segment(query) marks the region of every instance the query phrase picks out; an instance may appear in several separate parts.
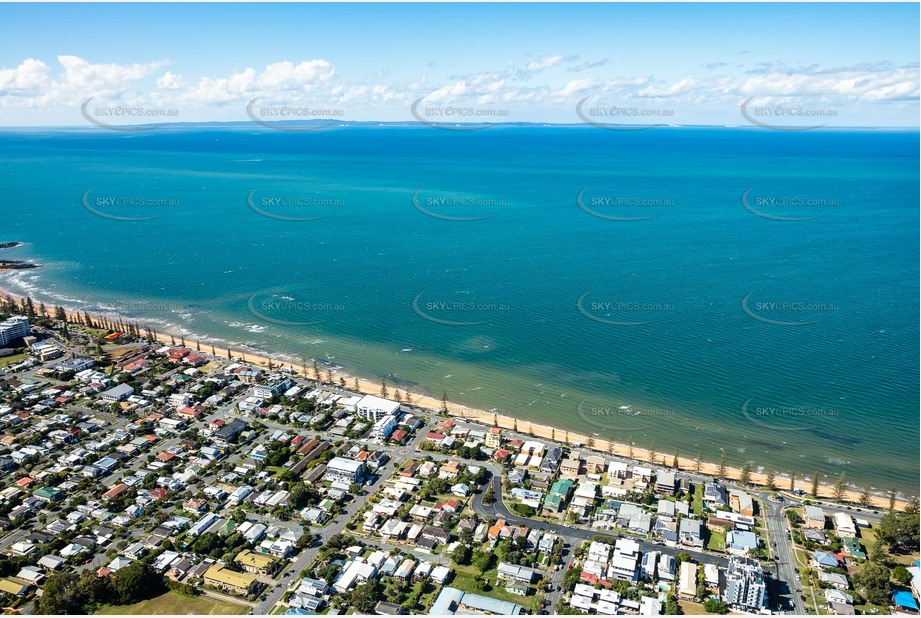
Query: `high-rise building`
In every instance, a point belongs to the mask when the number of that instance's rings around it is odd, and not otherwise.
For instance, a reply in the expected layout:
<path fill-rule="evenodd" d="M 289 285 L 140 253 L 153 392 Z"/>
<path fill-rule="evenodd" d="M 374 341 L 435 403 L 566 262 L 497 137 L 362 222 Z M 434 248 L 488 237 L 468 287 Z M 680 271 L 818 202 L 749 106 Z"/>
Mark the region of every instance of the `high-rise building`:
<path fill-rule="evenodd" d="M 725 588 L 723 594 L 723 601 L 731 609 L 751 613 L 756 613 L 765 607 L 767 602 L 766 587 L 763 570 L 759 562 L 755 559 L 738 557 L 732 557 L 727 568 Z"/>
<path fill-rule="evenodd" d="M 23 316 L 13 316 L 0 323 L 0 346 L 8 345 L 16 340 L 29 335 L 30 331 L 28 318 Z"/>

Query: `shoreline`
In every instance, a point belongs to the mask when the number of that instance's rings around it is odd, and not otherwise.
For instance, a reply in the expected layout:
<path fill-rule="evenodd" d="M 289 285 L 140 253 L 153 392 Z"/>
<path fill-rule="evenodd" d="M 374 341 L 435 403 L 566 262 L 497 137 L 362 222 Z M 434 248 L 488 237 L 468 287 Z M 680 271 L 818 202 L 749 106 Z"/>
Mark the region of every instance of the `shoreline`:
<path fill-rule="evenodd" d="M 670 465 L 674 455 L 661 452 L 651 453 L 649 449 L 616 442 L 464 405 L 448 401 L 447 415 L 475 422 L 490 427 L 494 426 L 562 444 L 576 450 L 613 456 L 666 469 L 675 469 Z M 309 367 L 303 367 L 289 361 L 279 360 L 253 350 L 235 350 L 222 343 L 218 344 L 206 338 L 185 341 L 187 349 L 203 348 L 200 353 L 212 356 L 210 349 L 214 349 L 214 358 L 246 363 L 266 368 L 271 364 L 276 369 L 289 368 L 297 375 L 312 380 L 316 379 L 309 375 Z M 335 380 L 346 379 L 346 390 L 354 391 L 357 380 L 360 394 L 380 395 L 380 384 L 353 374 L 335 370 L 325 361 L 316 358 L 317 365 L 331 374 Z M 835 501 L 833 484 L 820 482 L 818 494 L 814 499 L 811 495 L 812 477 L 799 477 L 793 487 L 807 492 L 803 499 Z M 391 394 L 398 390 L 411 397 L 412 406 L 435 411 L 443 407 L 440 399 L 387 385 Z M 679 456 L 677 471 L 698 474 L 696 459 Z M 144 326 L 143 318 L 128 318 L 116 312 L 97 312 L 88 314 L 92 317 L 118 318 Z M 766 491 L 767 473 L 751 470 L 749 484 Z M 701 461 L 699 474 L 716 478 L 719 472 L 719 463 Z M 790 491 L 790 477 L 775 470 L 775 491 Z M 870 493 L 870 505 L 879 508 L 888 509 L 889 501 L 888 496 Z M 858 504 L 861 491 L 849 484 L 843 496 L 844 501 Z M 174 345 L 175 334 L 156 332 L 156 340 L 167 346 L 181 345 L 178 340 Z M 742 468 L 726 465 L 726 480 L 738 481 L 741 477 Z M 68 321 L 76 323 L 75 317 L 87 312 L 64 308 Z M 18 300 L 26 297 L 0 287 L 0 295 Z M 896 510 L 903 510 L 909 500 L 896 497 Z"/>

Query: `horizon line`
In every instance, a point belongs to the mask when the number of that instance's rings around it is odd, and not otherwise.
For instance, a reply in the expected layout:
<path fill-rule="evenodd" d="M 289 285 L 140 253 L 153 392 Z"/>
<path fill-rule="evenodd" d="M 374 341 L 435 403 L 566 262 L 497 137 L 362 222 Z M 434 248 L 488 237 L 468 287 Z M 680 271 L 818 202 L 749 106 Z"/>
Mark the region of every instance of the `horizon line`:
<path fill-rule="evenodd" d="M 826 131 L 845 130 L 884 130 L 921 131 L 921 125 L 853 125 L 810 127 L 805 127 L 794 125 L 779 125 L 775 127 L 761 127 L 745 123 L 731 125 L 706 123 L 679 124 L 673 123 L 647 124 L 611 124 L 600 127 L 589 123 L 579 122 L 518 121 L 510 122 L 461 122 L 430 124 L 415 120 L 333 120 L 283 120 L 272 123 L 281 126 L 307 126 L 317 124 L 327 125 L 318 128 L 333 128 L 354 125 L 415 126 L 433 128 L 456 127 L 477 127 L 484 128 L 499 127 L 528 126 L 548 128 L 570 128 L 583 127 L 587 128 L 664 129 L 697 128 L 726 129 L 781 130 L 798 129 L 803 132 L 822 130 Z M 198 125 L 256 125 L 251 127 L 272 130 L 274 128 L 251 120 L 203 120 L 155 123 L 114 125 L 110 128 L 83 124 L 73 125 L 0 125 L 0 130 L 31 129 L 58 129 L 100 131 L 106 131 L 134 129 L 157 129 L 191 127 Z"/>

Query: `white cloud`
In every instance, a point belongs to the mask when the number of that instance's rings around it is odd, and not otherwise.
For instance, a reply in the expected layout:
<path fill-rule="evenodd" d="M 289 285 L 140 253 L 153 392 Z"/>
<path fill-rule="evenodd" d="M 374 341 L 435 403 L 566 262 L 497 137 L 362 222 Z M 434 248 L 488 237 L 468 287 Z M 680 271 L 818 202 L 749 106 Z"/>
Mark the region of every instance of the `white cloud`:
<path fill-rule="evenodd" d="M 537 73 L 561 64 L 565 62 L 570 62 L 578 59 L 578 55 L 562 55 L 556 54 L 554 55 L 548 55 L 540 57 L 537 61 L 533 61 L 526 65 L 526 68 L 529 73 Z"/>
<path fill-rule="evenodd" d="M 823 68 L 815 66 L 803 68 L 790 68 L 779 63 L 772 65 L 765 65 L 739 85 L 738 92 L 747 96 L 772 97 L 795 97 L 812 98 L 828 102 L 879 102 L 912 99 L 917 99 L 921 93 L 921 84 L 917 67 L 896 67 L 883 63 L 857 65 L 853 67 Z"/>
<path fill-rule="evenodd" d="M 887 62 L 866 62 L 847 67 L 789 66 L 779 62 L 752 64 L 745 67 L 714 62 L 701 66 L 699 72 L 668 80 L 659 75 L 615 75 L 612 67 L 592 78 L 568 79 L 565 73 L 543 72 L 572 61 L 569 74 L 607 65 L 607 59 L 575 65 L 576 56 L 544 55 L 522 66 L 509 61 L 497 69 L 461 74 L 433 76 L 427 66 L 418 67 L 424 72 L 409 80 L 395 80 L 387 70 L 370 70 L 359 81 L 345 81 L 327 59 L 281 60 L 260 68 L 248 67 L 225 74 L 186 76 L 162 69 L 169 63 L 161 59 L 144 63 L 94 63 L 75 55 L 58 55 L 58 70 L 41 59 L 28 58 L 15 67 L 0 67 L 0 109 L 69 110 L 91 96 L 102 102 L 182 106 L 185 119 L 228 119 L 251 99 L 262 96 L 264 102 L 333 106 L 346 109 L 350 118 L 394 120 L 405 119 L 409 106 L 422 95 L 430 103 L 498 105 L 527 115 L 536 121 L 545 113 L 557 119 L 566 118 L 578 101 L 586 97 L 619 105 L 642 100 L 692 113 L 732 115 L 742 101 L 752 96 L 760 99 L 801 97 L 825 105 L 873 105 L 877 115 L 890 108 L 879 106 L 896 102 L 903 108 L 917 104 L 920 92 L 918 66 L 897 66 Z"/>
<path fill-rule="evenodd" d="M 157 87 L 163 90 L 172 91 L 182 89 L 185 85 L 184 81 L 181 76 L 178 76 L 168 71 L 156 81 Z"/>
<path fill-rule="evenodd" d="M 47 87 L 51 81 L 50 74 L 51 68 L 42 61 L 34 59 L 25 59 L 18 67 L 10 69 L 0 69 L 0 93 L 8 94 L 25 93 L 33 92 L 41 88 Z"/>

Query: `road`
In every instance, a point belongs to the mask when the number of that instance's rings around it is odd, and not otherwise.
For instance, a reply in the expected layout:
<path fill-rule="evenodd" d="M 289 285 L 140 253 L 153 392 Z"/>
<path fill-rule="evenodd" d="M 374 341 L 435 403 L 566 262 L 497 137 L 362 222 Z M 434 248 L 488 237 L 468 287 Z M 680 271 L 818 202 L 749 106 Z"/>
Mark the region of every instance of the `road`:
<path fill-rule="evenodd" d="M 597 537 L 607 537 L 612 539 L 629 538 L 636 540 L 643 552 L 655 551 L 661 553 L 676 556 L 680 553 L 686 553 L 699 562 L 708 562 L 724 567 L 728 565 L 728 559 L 724 556 L 702 552 L 683 547 L 671 547 L 634 538 L 630 536 L 617 534 L 611 531 L 589 529 L 522 517 L 510 512 L 504 503 L 502 496 L 500 478 L 492 469 L 492 475 L 488 482 L 492 484 L 496 501 L 491 505 L 483 505 L 482 500 L 482 493 L 475 496 L 472 506 L 475 512 L 482 517 L 491 518 L 500 518 L 511 524 L 550 531 L 560 535 L 582 541 L 595 539 Z"/>
<path fill-rule="evenodd" d="M 768 541 L 776 559 L 774 578 L 777 582 L 777 607 L 782 611 L 790 611 L 796 614 L 806 614 L 805 605 L 802 600 L 799 592 L 800 588 L 795 555 L 792 541 L 789 537 L 784 511 L 787 506 L 784 501 L 775 499 L 769 492 L 754 492 L 761 501 L 764 510 L 762 514 L 769 537 Z"/>
<path fill-rule="evenodd" d="M 366 495 L 360 495 L 346 504 L 342 513 L 325 527 L 309 529 L 319 536 L 319 542 L 301 551 L 287 571 L 293 574 L 290 579 L 281 581 L 267 592 L 265 600 L 261 600 L 252 610 L 252 614 L 267 614 L 283 595 L 298 579 L 299 574 L 315 560 L 321 548 L 329 538 L 343 531 L 347 523 L 364 507 L 367 500 L 381 485 L 380 480 L 372 492 L 365 488 Z M 386 479 L 395 471 L 397 465 L 402 465 L 404 457 L 397 456 L 403 451 L 407 453 L 412 452 L 424 435 L 424 431 L 420 431 L 415 439 L 410 445 L 393 447 L 389 446 L 378 448 L 394 453 L 389 461 L 377 471 L 380 479 Z M 299 435 L 306 432 L 272 422 L 260 421 L 268 427 L 274 426 L 289 432 L 296 431 Z M 425 558 L 438 563 L 437 555 Z M 380 545 L 379 541 L 374 543 Z"/>

